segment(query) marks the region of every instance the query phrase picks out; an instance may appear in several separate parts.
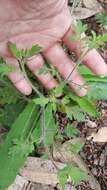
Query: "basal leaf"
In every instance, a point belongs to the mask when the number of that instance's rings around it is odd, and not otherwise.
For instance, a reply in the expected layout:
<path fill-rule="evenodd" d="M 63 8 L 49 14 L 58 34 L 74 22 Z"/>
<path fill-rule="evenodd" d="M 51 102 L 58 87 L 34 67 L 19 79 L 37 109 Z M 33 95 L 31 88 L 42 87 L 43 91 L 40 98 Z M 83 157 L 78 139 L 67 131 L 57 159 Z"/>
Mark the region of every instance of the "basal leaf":
<path fill-rule="evenodd" d="M 31 129 L 34 119 L 37 115 L 38 111 L 38 107 L 36 110 L 35 104 L 31 102 L 31 103 L 28 104 L 24 110 L 19 116 L 13 124 L 9 133 L 8 134 L 6 139 L 4 143 L 0 148 L 0 190 L 3 190 L 9 186 L 14 180 L 20 168 L 21 167 L 22 167 L 27 157 L 32 150 L 32 142 L 31 144 L 28 140 L 29 133 Z"/>

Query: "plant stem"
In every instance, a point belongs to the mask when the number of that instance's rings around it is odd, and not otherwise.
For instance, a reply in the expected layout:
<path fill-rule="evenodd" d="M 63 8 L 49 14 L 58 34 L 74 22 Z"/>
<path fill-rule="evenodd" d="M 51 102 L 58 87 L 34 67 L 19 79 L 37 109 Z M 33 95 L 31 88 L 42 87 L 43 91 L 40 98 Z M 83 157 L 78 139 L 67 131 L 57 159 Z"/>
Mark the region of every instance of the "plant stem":
<path fill-rule="evenodd" d="M 76 68 L 80 65 L 83 60 L 84 56 L 88 53 L 88 50 L 86 50 L 80 57 L 78 61 L 77 62 L 77 63 L 72 70 L 68 76 L 64 81 L 65 83 L 68 82 L 69 79 Z"/>
<path fill-rule="evenodd" d="M 42 92 L 41 94 L 40 92 L 32 83 L 28 77 L 25 70 L 25 61 L 20 61 L 20 65 L 25 78 L 31 86 L 32 88 L 39 97 L 43 96 Z"/>
<path fill-rule="evenodd" d="M 50 152 L 49 148 L 46 144 L 44 140 L 45 138 L 45 131 L 46 133 L 45 127 L 46 129 L 45 124 L 45 112 L 44 107 L 40 108 L 42 109 L 42 117 L 41 115 L 42 120 L 41 118 L 42 124 L 42 130 L 43 140 L 44 146 L 49 157 L 49 158 L 52 162 L 54 166 L 57 170 L 59 169 L 56 165 L 53 158 L 51 153 Z"/>

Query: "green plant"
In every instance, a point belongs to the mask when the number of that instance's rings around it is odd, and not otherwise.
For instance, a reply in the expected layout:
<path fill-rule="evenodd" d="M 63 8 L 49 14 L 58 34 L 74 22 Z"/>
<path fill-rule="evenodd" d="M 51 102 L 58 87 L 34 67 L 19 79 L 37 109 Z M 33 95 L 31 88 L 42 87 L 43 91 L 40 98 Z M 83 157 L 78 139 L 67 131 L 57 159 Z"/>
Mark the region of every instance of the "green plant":
<path fill-rule="evenodd" d="M 99 24 L 104 27 L 105 26 L 107 26 L 107 13 L 105 11 L 104 13 L 100 13 L 96 14 L 95 18 L 98 24 Z"/>
<path fill-rule="evenodd" d="M 69 179 L 70 183 L 72 178 L 72 182 L 74 185 L 78 185 L 82 180 L 86 180 L 87 178 L 87 176 L 82 170 L 75 166 L 67 165 L 66 167 L 61 170 L 60 170 L 58 175 L 59 177 L 59 181 L 63 190 L 65 187 L 65 185 L 68 181 Z"/>
<path fill-rule="evenodd" d="M 71 11 L 71 15 L 73 13 L 76 7 L 77 7 L 81 0 L 71 0 L 68 2 L 72 4 Z"/>
<path fill-rule="evenodd" d="M 18 172 L 20 167 L 22 167 L 28 155 L 33 151 L 33 147 L 34 139 L 32 138 L 32 134 L 38 118 L 38 109 L 33 102 L 30 102 L 16 120 L 12 126 L 10 131 L 7 136 L 3 145 L 1 145 L 0 150 L 0 188 L 1 190 L 6 188 L 7 187 L 12 183 L 16 176 Z"/>
<path fill-rule="evenodd" d="M 50 159 L 54 162 L 51 152 L 55 143 L 56 143 L 56 139 L 60 138 L 61 144 L 66 135 L 67 139 L 74 138 L 80 132 L 70 122 L 66 125 L 64 130 L 65 131 L 61 132 L 60 127 L 54 116 L 54 113 L 59 112 L 65 113 L 70 120 L 77 120 L 80 122 L 84 122 L 85 118 L 84 113 L 86 113 L 95 118 L 99 117 L 100 115 L 96 109 L 95 102 L 99 99 L 107 99 L 106 87 L 107 77 L 101 78 L 94 75 L 91 71 L 81 64 L 83 58 L 86 53 L 95 47 L 100 47 L 107 39 L 107 35 L 105 34 L 97 37 L 93 31 L 92 36 L 88 37 L 81 37 L 82 32 L 86 31 L 87 27 L 80 22 L 76 25 L 76 31 L 79 33 L 70 40 L 81 40 L 84 44 L 88 43 L 88 48 L 84 55 L 82 53 L 77 63 L 73 70 L 67 78 L 63 81 L 61 77 L 52 65 L 51 67 L 47 62 L 45 65 L 40 71 L 39 74 L 46 73 L 50 71 L 53 75 L 60 83 L 58 87 L 44 94 L 40 89 L 38 84 L 35 85 L 33 81 L 33 76 L 28 71 L 26 67 L 27 59 L 37 54 L 41 51 L 41 47 L 35 45 L 29 50 L 18 49 L 14 43 L 9 42 L 8 45 L 10 50 L 13 55 L 18 61 L 22 72 L 31 85 L 33 90 L 32 95 L 28 97 L 22 96 L 19 92 L 15 91 L 10 82 L 7 80 L 6 75 L 9 72 L 14 71 L 9 68 L 1 58 L 0 64 L 2 65 L 0 68 L 0 82 L 1 80 L 0 89 L 0 103 L 2 107 L 0 118 L 1 125 L 6 125 L 4 126 L 11 128 L 0 148 L 0 190 L 2 190 L 9 186 L 13 181 L 15 179 L 16 175 L 20 168 L 24 163 L 27 157 L 33 150 L 35 143 L 37 147 L 44 146 L 46 153 Z M 68 80 L 70 76 L 77 67 L 82 75 L 86 80 L 86 85 L 89 89 L 89 92 L 87 96 L 82 98 L 77 96 L 69 89 L 68 84 Z M 76 185 L 82 180 L 86 179 L 86 174 L 82 171 L 76 166 L 72 164 L 66 163 L 66 167 L 58 172 L 60 185 L 64 188 L 68 178 Z M 81 149 L 80 142 L 76 142 L 70 149 L 73 153 L 77 154 Z M 16 111 L 15 108 L 18 104 L 19 110 Z M 57 96 L 62 93 L 62 98 Z M 4 117 L 9 115 L 6 121 Z M 4 89 L 3 94 L 1 88 L 2 86 Z M 11 114 L 9 110 L 13 110 Z M 11 115 L 14 111 L 14 116 Z M 10 120 L 11 116 L 14 117 Z M 80 89 L 80 86 L 77 87 Z"/>

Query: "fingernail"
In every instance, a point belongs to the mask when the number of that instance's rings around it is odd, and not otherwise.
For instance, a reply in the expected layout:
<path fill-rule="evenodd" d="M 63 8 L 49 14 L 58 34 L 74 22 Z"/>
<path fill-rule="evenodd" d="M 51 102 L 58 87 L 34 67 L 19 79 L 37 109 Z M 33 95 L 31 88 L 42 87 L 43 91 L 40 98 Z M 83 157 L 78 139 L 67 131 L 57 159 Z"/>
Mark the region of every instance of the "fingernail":
<path fill-rule="evenodd" d="M 80 97 L 86 96 L 87 92 L 87 90 L 85 89 L 83 89 L 79 91 L 78 94 Z"/>

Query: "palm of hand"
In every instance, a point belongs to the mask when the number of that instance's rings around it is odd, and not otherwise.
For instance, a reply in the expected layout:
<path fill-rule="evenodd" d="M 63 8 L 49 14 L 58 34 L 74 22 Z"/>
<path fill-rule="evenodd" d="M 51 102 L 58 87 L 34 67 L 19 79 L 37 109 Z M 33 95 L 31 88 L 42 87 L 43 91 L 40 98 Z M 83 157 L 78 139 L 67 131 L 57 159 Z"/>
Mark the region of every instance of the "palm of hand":
<path fill-rule="evenodd" d="M 60 45 L 60 41 L 62 41 L 69 47 L 70 51 L 77 51 L 80 46 L 76 43 L 71 43 L 70 39 L 69 39 L 72 34 L 71 28 L 69 29 L 71 22 L 71 17 L 68 9 L 66 6 L 57 14 L 51 16 L 53 17 L 47 17 L 41 18 L 36 15 L 35 12 L 23 10 L 23 8 L 16 8 L 16 4 L 13 4 L 12 0 L 8 0 L 10 1 L 10 7 L 13 6 L 16 10 L 11 13 L 7 11 L 7 16 L 0 15 L 1 20 L 0 25 L 0 52 L 2 56 L 6 59 L 8 63 L 16 65 L 18 71 L 19 70 L 19 66 L 17 62 L 11 55 L 7 47 L 7 42 L 10 41 L 15 42 L 19 48 L 29 48 L 35 44 L 39 44 L 43 49 L 43 54 L 38 56 L 27 63 L 29 68 L 36 76 L 46 88 L 51 89 L 58 85 L 56 80 L 52 77 L 50 73 L 43 75 L 38 75 L 38 70 L 43 66 L 44 62 L 44 55 L 46 59 L 57 68 L 61 75 L 66 79 L 69 74 L 73 69 L 74 63 L 70 59 L 65 53 Z M 94 50 L 84 59 L 84 63 L 93 70 L 94 73 L 100 75 L 107 73 L 107 67 L 100 55 Z M 9 74 L 9 77 L 18 90 L 25 94 L 31 94 L 31 87 L 24 77 L 19 71 Z M 84 81 L 77 71 L 74 71 L 70 79 L 75 83 L 70 82 L 69 83 L 71 87 L 78 95 L 82 96 L 86 94 L 86 90 L 82 89 L 78 91 L 78 86 L 79 85 L 83 85 Z M 8 7 L 3 1 L 2 9 Z M 96 64 L 98 64 L 98 68 L 96 68 Z M 93 64 L 93 57 L 95 60 Z M 64 34 L 66 36 L 63 38 Z M 74 83 L 78 84 L 76 86 Z"/>

